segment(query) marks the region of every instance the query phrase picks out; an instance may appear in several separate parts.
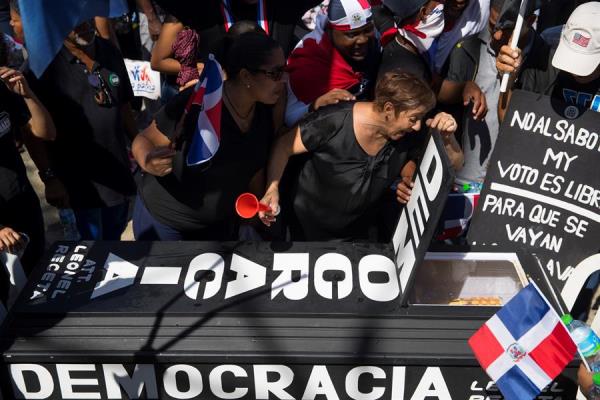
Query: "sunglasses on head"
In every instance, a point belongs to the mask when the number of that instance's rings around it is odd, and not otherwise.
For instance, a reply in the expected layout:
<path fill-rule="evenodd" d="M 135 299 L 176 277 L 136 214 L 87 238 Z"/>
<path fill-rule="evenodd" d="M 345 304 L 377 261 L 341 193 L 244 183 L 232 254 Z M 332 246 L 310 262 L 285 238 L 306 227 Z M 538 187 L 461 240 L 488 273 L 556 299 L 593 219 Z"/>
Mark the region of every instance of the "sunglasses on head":
<path fill-rule="evenodd" d="M 270 70 L 262 69 L 253 69 L 250 71 L 257 73 L 263 73 L 265 76 L 274 81 L 280 81 L 283 77 L 284 73 L 288 71 L 287 70 L 286 66 L 280 66 L 274 68 Z"/>

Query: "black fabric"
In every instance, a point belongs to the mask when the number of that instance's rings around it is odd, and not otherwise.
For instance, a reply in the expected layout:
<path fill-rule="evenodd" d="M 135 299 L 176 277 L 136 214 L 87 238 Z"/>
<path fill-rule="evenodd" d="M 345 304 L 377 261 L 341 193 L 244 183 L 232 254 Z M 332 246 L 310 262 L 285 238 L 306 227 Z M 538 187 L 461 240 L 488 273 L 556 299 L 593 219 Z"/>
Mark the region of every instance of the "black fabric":
<path fill-rule="evenodd" d="M 456 44 L 451 53 L 441 73 L 447 80 L 455 82 L 465 82 L 474 80 L 477 72 L 482 41 L 478 35 L 471 35 Z"/>
<path fill-rule="evenodd" d="M 257 172 L 266 166 L 270 145 L 273 135 L 272 107 L 257 102 L 251 127 L 248 132 L 242 133 L 226 107 L 222 107 L 220 146 L 215 156 L 208 162 L 195 166 L 185 166 L 185 151 L 178 151 L 173 161 L 173 172 L 165 177 L 157 177 L 143 173 L 139 190 L 140 195 L 146 207 L 158 221 L 188 235 L 211 226 L 231 226 L 236 221 L 234 204 L 238 195 L 248 190 L 248 185 Z M 155 118 L 158 129 L 169 138 L 175 141 L 179 131 L 177 127 L 193 87 L 179 94 L 160 110 Z M 185 121 L 183 150 L 187 147 L 185 142 L 189 142 L 196 120 L 193 116 Z"/>
<path fill-rule="evenodd" d="M 398 177 L 403 166 L 409 159 L 409 152 L 413 146 L 415 133 L 395 142 L 390 142 L 375 156 L 370 156 L 361 148 L 356 139 L 353 127 L 353 102 L 345 102 L 336 105 L 325 107 L 309 115 L 299 123 L 303 143 L 309 153 L 308 159 L 301 169 L 292 197 L 295 222 L 300 225 L 292 229 L 292 240 L 320 241 L 325 240 L 349 240 L 366 239 L 383 195 Z"/>
<path fill-rule="evenodd" d="M 0 206 L 0 225 L 7 226 L 20 233 L 24 233 L 29 236 L 30 241 L 26 248 L 21 260 L 24 269 L 27 274 L 36 266 L 44 251 L 45 245 L 45 235 L 44 222 L 39 200 L 28 180 L 27 183 L 19 195 L 14 197 L 9 201 Z"/>
<path fill-rule="evenodd" d="M 26 125 L 30 118 L 29 112 L 22 98 L 8 90 L 4 84 L 0 84 L 0 209 L 9 201 L 22 193 L 29 184 L 26 173 L 25 167 L 16 146 L 15 139 L 18 135 L 18 129 Z"/>
<path fill-rule="evenodd" d="M 163 0 L 158 2 L 163 8 L 183 22 L 197 30 L 200 36 L 200 58 L 205 58 L 209 53 L 220 54 L 219 50 L 225 33 L 225 26 L 221 8 L 222 0 L 191 1 L 187 0 Z M 292 51 L 296 43 L 294 36 L 295 27 L 302 16 L 307 10 L 320 4 L 322 0 L 297 0 L 291 1 L 267 0 L 267 16 L 270 34 L 282 47 L 286 56 Z M 231 0 L 235 21 L 245 20 L 256 21 L 257 13 L 257 4 L 247 4 L 240 0 Z"/>
<path fill-rule="evenodd" d="M 579 113 L 590 108 L 596 97 L 600 97 L 600 78 L 585 84 L 577 82 L 572 75 L 564 71 L 559 70 L 552 66 L 552 59 L 554 55 L 554 51 L 547 49 L 545 57 L 540 51 L 536 57 L 542 57 L 543 63 L 539 62 L 532 66 L 523 70 L 518 83 L 521 89 L 537 93 L 549 95 L 554 99 L 563 101 L 572 106 L 576 106 Z M 600 104 L 596 106 L 595 111 L 600 111 Z M 562 110 L 564 113 L 568 110 Z"/>
<path fill-rule="evenodd" d="M 395 70 L 398 70 L 411 73 L 429 84 L 432 78 L 428 64 L 423 57 L 410 51 L 398 43 L 397 40 L 393 40 L 385 46 L 379 71 L 378 76 L 380 78 L 387 72 Z"/>
<path fill-rule="evenodd" d="M 9 0 L 0 0 L 0 22 L 6 22 L 10 21 L 10 5 Z"/>
<path fill-rule="evenodd" d="M 127 196 L 135 194 L 135 185 L 130 172 L 130 164 L 126 149 L 126 133 L 123 121 L 121 107 L 133 99 L 133 94 L 122 56 L 110 42 L 97 37 L 94 43 L 96 64 L 104 80 L 114 103 L 110 106 L 99 105 L 94 98 L 97 90 L 89 84 L 85 67 L 67 50 L 63 47 L 40 79 L 36 80 L 31 73 L 28 78 L 36 93 L 51 114 L 57 129 L 57 140 L 49 145 L 53 166 L 57 174 L 66 186 L 73 208 L 94 208 L 118 205 L 124 202 Z"/>

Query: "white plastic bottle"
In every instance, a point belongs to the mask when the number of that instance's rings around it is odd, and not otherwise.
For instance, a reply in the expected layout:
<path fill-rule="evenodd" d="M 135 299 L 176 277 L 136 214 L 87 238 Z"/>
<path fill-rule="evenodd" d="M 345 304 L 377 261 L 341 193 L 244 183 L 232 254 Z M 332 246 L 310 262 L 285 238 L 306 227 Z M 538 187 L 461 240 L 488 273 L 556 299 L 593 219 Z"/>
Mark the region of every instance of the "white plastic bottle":
<path fill-rule="evenodd" d="M 582 355 L 591 363 L 595 357 L 600 351 L 600 339 L 592 329 L 580 320 L 574 320 L 570 314 L 565 314 L 561 318 L 570 332 L 571 337 L 577 345 Z"/>

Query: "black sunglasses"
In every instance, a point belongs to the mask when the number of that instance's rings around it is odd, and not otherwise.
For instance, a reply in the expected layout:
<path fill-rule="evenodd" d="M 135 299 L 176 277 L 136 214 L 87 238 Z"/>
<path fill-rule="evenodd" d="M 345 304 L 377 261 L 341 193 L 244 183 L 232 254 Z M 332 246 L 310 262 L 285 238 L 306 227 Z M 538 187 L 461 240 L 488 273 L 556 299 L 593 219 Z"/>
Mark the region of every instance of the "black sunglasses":
<path fill-rule="evenodd" d="M 97 103 L 102 106 L 111 106 L 113 103 L 112 97 L 110 93 L 104 80 L 99 71 L 95 71 L 92 73 L 88 74 L 87 79 L 89 84 L 95 89 L 95 93 L 94 98 Z"/>
<path fill-rule="evenodd" d="M 252 72 L 258 73 L 262 73 L 270 79 L 274 81 L 280 81 L 283 77 L 284 73 L 288 71 L 287 70 L 286 66 L 279 66 L 281 67 L 277 67 L 270 70 L 260 69 L 251 69 Z"/>

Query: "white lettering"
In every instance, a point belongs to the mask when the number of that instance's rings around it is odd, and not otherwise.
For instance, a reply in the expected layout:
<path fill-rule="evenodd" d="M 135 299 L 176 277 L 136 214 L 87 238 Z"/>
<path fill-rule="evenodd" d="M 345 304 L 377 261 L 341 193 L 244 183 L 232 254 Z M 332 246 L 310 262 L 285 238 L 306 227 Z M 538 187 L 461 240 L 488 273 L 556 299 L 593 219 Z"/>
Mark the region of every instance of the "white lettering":
<path fill-rule="evenodd" d="M 282 400 L 294 400 L 293 398 L 285 389 L 291 385 L 293 381 L 294 375 L 293 371 L 289 367 L 282 365 L 254 365 L 254 374 L 256 394 L 256 400 L 270 400 L 270 393 Z M 277 373 L 280 377 L 275 381 L 268 381 L 268 373 Z"/>
<path fill-rule="evenodd" d="M 178 365 L 174 365 L 166 369 L 163 376 L 163 383 L 165 392 L 170 396 L 179 399 L 191 399 L 200 395 L 203 389 L 202 377 L 200 371 L 191 365 L 186 365 L 180 364 Z M 177 384 L 177 373 L 183 373 L 187 378 L 189 389 L 185 391 L 180 390 Z"/>
<path fill-rule="evenodd" d="M 273 271 L 282 271 L 272 283 L 271 299 L 274 299 L 281 291 L 285 297 L 290 300 L 300 300 L 305 298 L 308 294 L 309 283 L 308 279 L 309 271 L 309 253 L 275 253 L 273 260 Z M 293 276 L 294 270 L 299 275 L 296 280 Z"/>
<path fill-rule="evenodd" d="M 234 365 L 222 365 L 214 368 L 209 375 L 209 382 L 211 391 L 216 397 L 227 400 L 234 399 L 238 399 L 244 397 L 248 392 L 248 388 L 236 388 L 230 392 L 226 392 L 223 388 L 222 376 L 224 372 L 230 372 L 236 377 L 247 377 L 246 371 L 241 367 Z"/>
<path fill-rule="evenodd" d="M 380 368 L 371 366 L 366 366 L 364 367 L 356 367 L 349 371 L 346 377 L 345 384 L 346 392 L 353 400 L 375 400 L 379 399 L 384 395 L 385 387 L 373 387 L 372 391 L 367 393 L 359 391 L 358 384 L 360 376 L 364 374 L 369 374 L 373 376 L 373 379 L 385 379 L 386 375 L 384 370 Z"/>
<path fill-rule="evenodd" d="M 96 370 L 94 364 L 57 364 L 56 367 L 57 375 L 61 391 L 62 399 L 100 399 L 101 397 L 100 392 L 74 392 L 73 386 L 98 386 L 98 381 L 96 378 L 82 379 L 80 378 L 76 379 L 71 377 L 70 372 L 95 372 Z"/>
<path fill-rule="evenodd" d="M 336 253 L 327 253 L 318 258 L 315 264 L 314 271 L 314 283 L 317 293 L 323 297 L 329 299 L 333 299 L 333 293 L 334 281 L 337 282 L 337 299 L 342 299 L 346 297 L 351 293 L 353 288 L 352 267 L 350 260 L 346 256 Z M 334 275 L 333 279 L 329 279 L 325 277 L 325 271 L 339 271 L 339 273 Z"/>

